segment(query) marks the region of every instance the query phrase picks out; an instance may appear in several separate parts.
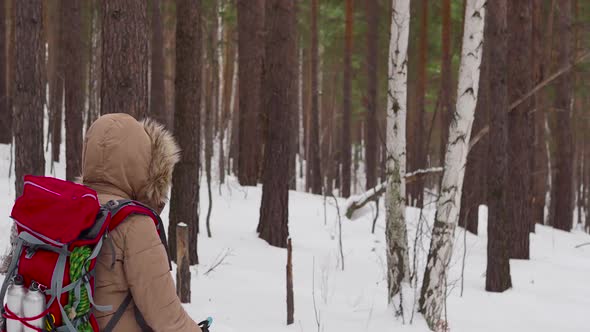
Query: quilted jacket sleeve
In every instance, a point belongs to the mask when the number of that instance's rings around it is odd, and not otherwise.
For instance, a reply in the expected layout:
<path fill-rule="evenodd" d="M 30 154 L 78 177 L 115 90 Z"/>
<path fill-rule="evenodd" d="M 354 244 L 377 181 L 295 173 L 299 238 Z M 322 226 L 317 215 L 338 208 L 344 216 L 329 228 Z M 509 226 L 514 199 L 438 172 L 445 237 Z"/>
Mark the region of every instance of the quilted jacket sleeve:
<path fill-rule="evenodd" d="M 158 236 L 153 221 L 147 217 L 141 216 L 133 216 L 119 227 L 125 227 L 124 264 L 124 271 L 135 303 L 149 326 L 156 332 L 169 332 L 176 331 L 197 332 L 201 331 L 197 324 L 190 318 L 182 306 L 176 292 L 175 285 L 169 270 L 168 260 L 165 248 Z"/>

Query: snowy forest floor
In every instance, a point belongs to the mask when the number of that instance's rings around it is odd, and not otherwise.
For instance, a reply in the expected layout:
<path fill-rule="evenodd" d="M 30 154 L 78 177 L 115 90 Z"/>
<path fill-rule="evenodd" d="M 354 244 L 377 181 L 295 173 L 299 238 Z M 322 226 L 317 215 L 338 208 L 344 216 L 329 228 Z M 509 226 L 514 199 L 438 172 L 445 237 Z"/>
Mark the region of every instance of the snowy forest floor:
<path fill-rule="evenodd" d="M 338 214 L 334 199 L 291 191 L 289 200 L 290 232 L 293 242 L 293 267 L 295 303 L 295 324 L 286 327 L 285 267 L 287 255 L 286 250 L 270 247 L 256 236 L 262 187 L 240 187 L 234 178 L 229 177 L 226 184 L 213 186 L 212 238 L 206 237 L 205 222 L 208 200 L 205 181 L 201 182 L 200 233 L 198 248 L 201 265 L 192 268 L 192 303 L 185 307 L 195 320 L 214 317 L 213 332 L 350 331 L 429 331 L 418 313 L 410 325 L 411 313 L 406 312 L 404 319 L 394 316 L 394 310 L 387 303 L 384 221 L 385 211 L 381 203 L 375 235 L 370 233 L 374 212 L 374 204 L 358 211 L 352 221 L 344 218 L 345 199 L 337 199 L 342 217 L 342 237 L 344 260 L 344 272 L 338 247 Z M 590 236 L 578 231 L 567 233 L 539 225 L 531 236 L 531 261 L 511 260 L 511 268 L 513 288 L 502 294 L 488 293 L 484 291 L 486 263 L 486 211 L 484 207 L 480 211 L 480 236 L 465 233 L 459 228 L 448 280 L 447 315 L 451 332 L 492 331 L 588 331 L 588 309 L 590 305 L 590 246 L 575 248 L 578 244 L 590 242 Z M 434 215 L 434 203 L 424 208 L 422 220 L 418 209 L 407 208 L 408 238 L 411 247 L 416 242 L 416 256 L 417 276 L 421 279 L 428 250 L 430 231 Z M 0 198 L 0 215 L 4 216 L 0 226 L 0 251 L 8 247 L 10 222 L 9 215 L 14 199 L 14 171 L 9 179 L 10 146 L 0 145 Z M 64 165 L 57 163 L 53 174 L 48 163 L 48 174 L 64 178 Z M 461 297 L 461 269 L 465 257 L 463 292 Z M 405 294 L 411 303 L 417 302 L 417 294 Z M 162 215 L 167 223 L 168 209 Z"/>

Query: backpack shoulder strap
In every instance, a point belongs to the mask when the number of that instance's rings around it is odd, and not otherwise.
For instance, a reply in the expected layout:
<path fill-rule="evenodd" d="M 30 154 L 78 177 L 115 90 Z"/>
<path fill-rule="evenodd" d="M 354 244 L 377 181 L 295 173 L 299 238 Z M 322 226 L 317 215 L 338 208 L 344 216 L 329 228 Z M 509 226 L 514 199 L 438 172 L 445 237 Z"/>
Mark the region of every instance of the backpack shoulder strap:
<path fill-rule="evenodd" d="M 114 200 L 108 202 L 105 206 L 111 214 L 111 220 L 108 227 L 109 231 L 113 230 L 131 215 L 135 214 L 144 215 L 152 219 L 155 225 L 161 241 L 165 248 L 168 257 L 169 269 L 172 270 L 171 262 L 168 248 L 167 239 L 163 223 L 158 213 L 146 205 L 133 200 L 119 200 L 115 201 Z"/>

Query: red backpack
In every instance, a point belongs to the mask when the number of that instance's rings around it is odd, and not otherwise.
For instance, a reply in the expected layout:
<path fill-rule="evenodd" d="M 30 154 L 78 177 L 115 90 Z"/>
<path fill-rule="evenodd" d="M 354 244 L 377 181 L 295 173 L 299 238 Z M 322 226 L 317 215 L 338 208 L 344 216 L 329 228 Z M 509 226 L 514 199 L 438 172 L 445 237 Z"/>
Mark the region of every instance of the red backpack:
<path fill-rule="evenodd" d="M 28 288 L 34 283 L 45 296 L 45 310 L 39 315 L 32 317 L 23 317 L 13 313 L 5 304 L 1 310 L 3 318 L 2 331 L 6 331 L 6 320 L 16 320 L 36 331 L 48 331 L 87 332 L 100 330 L 92 310 L 107 311 L 113 310 L 109 303 L 104 306 L 94 304 L 94 280 L 96 259 L 104 242 L 111 243 L 108 234 L 129 216 L 135 214 L 146 215 L 153 220 L 163 244 L 167 248 L 163 224 L 157 213 L 148 207 L 138 202 L 129 200 L 111 201 L 101 206 L 95 191 L 85 186 L 49 177 L 25 176 L 23 195 L 17 199 L 12 211 L 11 217 L 17 225 L 18 235 L 11 264 L 0 292 L 0 297 L 3 302 L 8 287 L 16 276 L 24 281 L 24 287 Z M 111 331 L 131 301 L 131 293 L 116 311 L 105 330 Z M 45 318 L 45 327 L 41 329 L 31 325 L 31 321 L 37 321 L 41 318 Z M 138 316 L 138 322 L 145 327 L 145 321 L 141 322 Z"/>

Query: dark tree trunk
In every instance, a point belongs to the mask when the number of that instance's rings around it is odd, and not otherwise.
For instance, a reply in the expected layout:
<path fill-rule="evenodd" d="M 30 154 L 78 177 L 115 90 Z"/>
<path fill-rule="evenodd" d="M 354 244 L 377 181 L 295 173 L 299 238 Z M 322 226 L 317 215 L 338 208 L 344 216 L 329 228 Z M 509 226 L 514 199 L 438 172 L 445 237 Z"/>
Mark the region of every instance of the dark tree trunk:
<path fill-rule="evenodd" d="M 408 111 L 415 113 L 410 117 L 413 121 L 409 124 L 414 128 L 407 132 L 412 132 L 411 139 L 408 145 L 408 159 L 409 172 L 425 168 L 426 162 L 424 119 L 425 107 L 426 85 L 427 74 L 426 72 L 428 53 L 428 0 L 422 0 L 421 4 L 420 25 L 420 29 L 417 70 L 415 100 L 414 108 L 412 108 Z M 424 177 L 419 177 L 413 182 L 407 184 L 408 202 L 410 206 L 423 207 Z"/>
<path fill-rule="evenodd" d="M 176 0 L 161 0 L 162 2 L 163 30 L 164 50 L 164 74 L 165 104 L 167 119 L 167 121 L 173 129 L 174 127 L 174 116 L 175 94 L 174 88 L 175 80 L 175 54 L 176 12 Z"/>
<path fill-rule="evenodd" d="M 573 137 L 571 120 L 573 91 L 573 75 L 570 70 L 560 77 L 556 82 L 555 107 L 558 111 L 556 116 L 557 120 L 556 133 L 555 131 L 556 139 L 557 155 L 556 166 L 557 170 L 553 187 L 555 199 L 555 213 L 554 227 L 562 230 L 571 231 L 573 220 L 574 195 L 573 186 Z M 558 20 L 558 33 L 559 37 L 558 58 L 559 67 L 566 67 L 573 59 L 573 47 L 572 8 L 571 0 L 563 0 L 559 1 Z"/>
<path fill-rule="evenodd" d="M 8 49 L 9 41 L 7 31 L 7 18 L 11 15 L 7 11 L 7 7 L 5 1 L 0 1 L 0 143 L 7 144 L 12 143 L 12 130 L 11 126 L 12 112 L 9 106 L 9 101 L 8 78 L 7 74 L 8 66 Z"/>
<path fill-rule="evenodd" d="M 341 195 L 344 197 L 349 197 L 351 193 L 351 165 L 352 161 L 351 140 L 351 116 L 352 72 L 352 44 L 353 22 L 353 0 L 346 0 L 345 40 L 344 51 L 343 86 L 342 132 L 341 151 L 340 155 L 342 167 L 342 172 Z"/>
<path fill-rule="evenodd" d="M 177 224 L 182 222 L 189 225 L 189 237 L 190 265 L 198 264 L 197 246 L 199 217 L 198 213 L 199 201 L 200 134 L 200 122 L 199 105 L 201 105 L 201 54 L 202 50 L 201 31 L 201 0 L 179 0 L 177 4 L 176 57 L 175 105 L 174 132 L 182 152 L 181 159 L 174 170 L 170 212 L 169 235 L 169 251 L 174 257 L 176 252 L 176 242 L 175 233 Z"/>
<path fill-rule="evenodd" d="M 512 236 L 510 243 L 510 257 L 518 259 L 529 259 L 529 235 L 531 220 L 531 179 L 533 156 L 533 149 L 531 145 L 533 138 L 532 106 L 531 99 L 527 99 L 508 114 L 508 177 L 506 193 L 506 214 L 509 224 L 509 232 Z M 508 60 L 508 73 L 509 77 L 507 90 L 509 102 L 516 101 L 532 89 L 533 77 L 531 62 L 532 56 L 532 1 L 508 1 Z"/>
<path fill-rule="evenodd" d="M 379 12 L 377 0 L 366 0 L 367 34 L 367 73 L 368 77 L 367 86 L 367 103 L 365 132 L 366 146 L 366 153 L 365 157 L 366 163 L 366 190 L 373 188 L 377 183 L 378 158 L 379 152 L 378 138 L 377 103 L 378 67 L 378 40 Z"/>
<path fill-rule="evenodd" d="M 164 50 L 161 0 L 150 0 L 151 8 L 151 55 L 150 98 L 150 117 L 169 128 L 170 126 L 166 110 L 166 98 L 164 86 Z"/>
<path fill-rule="evenodd" d="M 262 139 L 261 110 L 261 83 L 264 48 L 264 0 L 238 0 L 238 37 L 239 59 L 239 111 L 238 142 L 238 179 L 241 185 L 256 186 L 259 177 Z"/>
<path fill-rule="evenodd" d="M 84 79 L 84 67 L 82 61 L 84 47 L 81 2 L 77 0 L 63 0 L 61 9 L 65 34 L 63 48 L 65 64 L 64 63 L 65 87 L 65 114 L 66 136 L 66 179 L 72 181 L 81 175 L 83 116 L 85 100 Z"/>
<path fill-rule="evenodd" d="M 102 5 L 102 51 L 101 108 L 101 114 L 114 113 L 127 113 L 139 120 L 148 114 L 148 45 L 149 39 L 148 34 L 147 1 L 141 0 L 103 0 Z"/>
<path fill-rule="evenodd" d="M 490 47 L 489 53 L 489 99 L 494 101 L 495 108 L 490 113 L 489 136 L 490 140 L 489 159 L 487 164 L 488 200 L 489 213 L 488 222 L 487 266 L 486 275 L 486 290 L 492 292 L 502 292 L 511 287 L 511 282 L 509 258 L 509 237 L 506 233 L 509 226 L 508 215 L 506 209 L 507 197 L 506 193 L 508 174 L 507 164 L 508 160 L 507 152 L 508 138 L 508 98 L 507 83 L 508 55 L 507 6 L 507 0 L 496 0 L 488 3 L 484 42 Z"/>
<path fill-rule="evenodd" d="M 59 162 L 60 158 L 60 150 L 62 131 L 62 123 L 64 96 L 64 64 L 65 58 L 63 48 L 65 40 L 66 30 L 61 8 L 62 4 L 60 0 L 47 3 L 48 16 L 47 28 L 48 54 L 47 68 L 49 91 L 48 99 L 49 103 L 49 127 L 51 139 L 51 153 L 53 162 Z"/>
<path fill-rule="evenodd" d="M 32 0 L 22 1 L 15 1 L 16 11 L 16 29 L 15 39 L 19 42 L 15 43 L 16 51 L 16 79 L 14 115 L 15 158 L 16 198 L 22 194 L 24 175 L 44 175 L 45 165 L 43 146 L 43 126 L 45 95 L 45 74 L 44 70 L 45 58 L 45 48 L 42 34 L 43 20 L 41 0 Z"/>
<path fill-rule="evenodd" d="M 89 69 L 89 80 L 88 103 L 88 115 L 86 121 L 86 127 L 89 128 L 92 123 L 97 119 L 100 113 L 100 89 L 102 44 L 101 43 L 101 20 L 99 0 L 92 0 L 92 21 L 90 31 L 91 49 Z"/>
<path fill-rule="evenodd" d="M 443 0 L 442 5 L 442 60 L 441 64 L 440 111 L 441 136 L 440 147 L 440 165 L 443 164 L 445 155 L 449 132 L 450 119 L 453 112 L 452 87 L 452 59 L 451 36 L 451 0 Z M 478 97 L 478 107 L 480 104 L 481 92 Z M 480 79 L 480 83 L 484 80 Z M 476 115 L 476 123 L 478 115 Z"/>
<path fill-rule="evenodd" d="M 288 173 L 289 167 L 290 113 L 294 111 L 297 96 L 295 87 L 296 81 L 296 24 L 294 2 L 290 0 L 266 0 L 266 28 L 264 73 L 263 80 L 263 108 L 268 117 L 269 122 L 263 173 L 263 189 L 258 230 L 259 236 L 273 246 L 286 248 L 289 233 L 288 226 L 288 205 L 289 195 L 288 188 L 289 184 Z"/>
<path fill-rule="evenodd" d="M 474 234 L 478 234 L 478 213 L 479 205 L 487 203 L 487 170 L 489 151 L 489 135 L 484 135 L 473 147 L 468 154 L 460 208 L 459 225 Z M 491 47 L 484 47 L 481 66 L 479 90 L 471 139 L 476 139 L 472 135 L 477 135 L 483 128 L 489 124 L 490 103 L 489 96 L 490 91 L 489 72 L 489 64 Z M 487 40 L 484 40 L 485 45 L 489 45 Z"/>
<path fill-rule="evenodd" d="M 311 105 L 308 122 L 309 138 L 309 149 L 307 161 L 308 163 L 308 174 L 311 192 L 315 194 L 322 194 L 322 174 L 320 158 L 319 118 L 320 109 L 319 108 L 319 74 L 318 70 L 319 64 L 319 37 L 318 21 L 319 9 L 318 0 L 312 0 L 311 16 L 311 80 Z"/>
<path fill-rule="evenodd" d="M 216 89 L 218 86 L 216 83 L 217 70 L 216 66 L 212 65 L 216 60 L 216 56 L 205 57 L 205 61 L 209 60 L 209 63 L 204 66 L 206 87 L 202 91 L 207 92 L 200 98 L 204 99 L 204 106 L 202 111 L 202 115 L 204 119 L 203 128 L 203 133 L 205 165 L 205 174 L 207 183 L 208 199 L 206 220 L 206 224 L 208 237 L 211 237 L 210 224 L 210 220 L 212 209 L 211 173 L 213 153 L 213 130 L 212 115 L 216 112 L 218 103 Z M 209 41 L 209 45 L 214 44 L 216 29 L 210 29 Z M 207 44 L 203 44 L 204 48 Z"/>
<path fill-rule="evenodd" d="M 531 220 L 530 231 L 535 232 L 535 223 L 544 224 L 545 199 L 547 190 L 547 180 L 550 170 L 547 169 L 547 158 L 545 136 L 545 112 L 542 94 L 544 93 L 540 92 L 535 95 L 534 101 L 535 111 L 532 115 L 534 136 L 533 142 L 534 154 L 534 159 L 532 169 L 532 193 Z M 543 52 L 544 41 L 543 36 L 543 0 L 533 0 L 533 15 L 532 13 L 533 27 L 532 37 L 533 51 L 532 60 L 534 85 L 539 84 L 545 77 L 547 63 L 544 61 Z"/>

